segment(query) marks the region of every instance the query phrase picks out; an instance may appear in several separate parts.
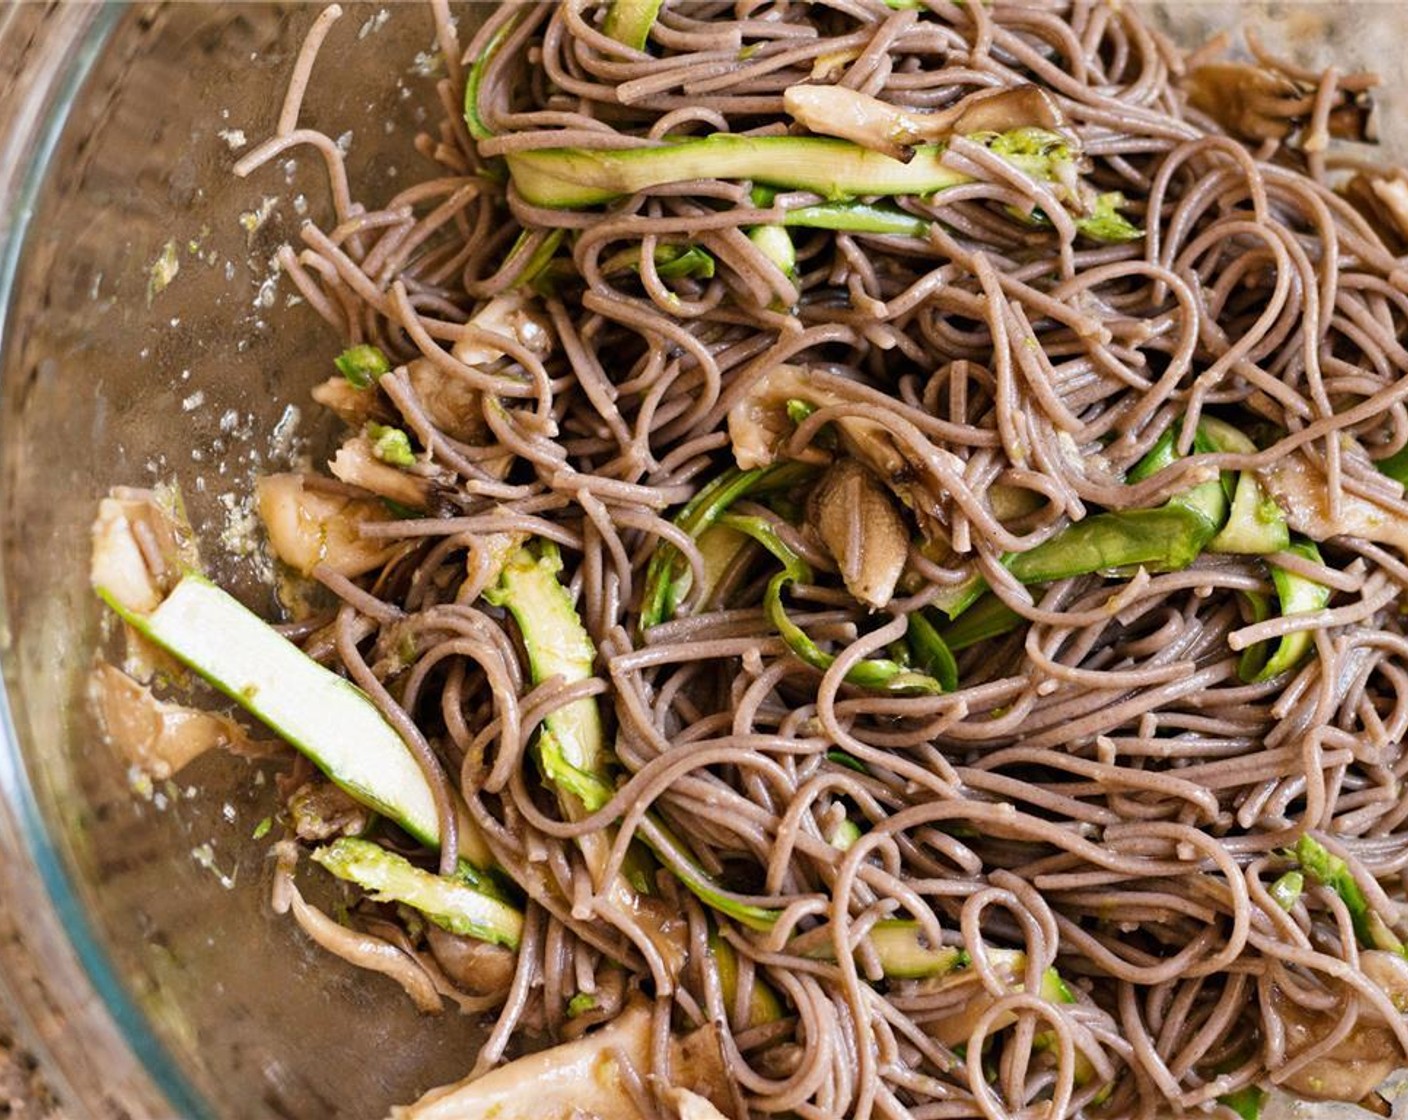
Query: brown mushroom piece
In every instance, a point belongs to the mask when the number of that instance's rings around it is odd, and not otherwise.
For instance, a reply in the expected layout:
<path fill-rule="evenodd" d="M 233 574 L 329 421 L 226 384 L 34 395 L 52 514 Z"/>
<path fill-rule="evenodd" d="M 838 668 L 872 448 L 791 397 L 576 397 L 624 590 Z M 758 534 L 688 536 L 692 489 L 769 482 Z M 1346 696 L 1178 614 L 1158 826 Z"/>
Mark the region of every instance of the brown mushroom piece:
<path fill-rule="evenodd" d="M 795 85 L 784 90 L 784 108 L 789 115 L 813 133 L 842 138 L 901 161 L 912 159 L 914 145 L 946 141 L 950 137 L 1034 127 L 1055 131 L 1066 124 L 1057 105 L 1045 91 L 1032 84 L 997 90 L 981 90 L 940 111 L 912 110 L 839 85 Z"/>
<path fill-rule="evenodd" d="M 1302 451 L 1297 450 L 1277 458 L 1273 464 L 1256 472 L 1258 479 L 1283 511 L 1290 528 L 1314 540 L 1323 541 L 1338 536 L 1351 536 L 1387 544 L 1408 552 L 1408 526 L 1393 512 L 1367 498 L 1348 492 L 1342 494 L 1337 515 L 1331 516 L 1327 482 L 1321 468 Z M 1369 457 L 1361 446 L 1342 438 L 1343 453 L 1369 467 Z"/>
<path fill-rule="evenodd" d="M 345 441 L 329 464 L 330 472 L 341 481 L 411 509 L 438 511 L 445 496 L 453 490 L 453 476 L 448 472 L 431 464 L 420 462 L 413 468 L 403 468 L 386 463 L 375 456 L 371 440 L 364 435 L 356 435 Z"/>
<path fill-rule="evenodd" d="M 406 374 L 419 402 L 436 427 L 450 437 L 467 444 L 481 444 L 489 431 L 482 414 L 482 396 L 480 391 L 454 375 L 441 369 L 428 359 L 416 359 L 407 365 Z"/>
<path fill-rule="evenodd" d="M 652 1062 L 650 1005 L 638 998 L 610 1024 L 574 1040 L 530 1055 L 450 1085 L 431 1090 L 412 1105 L 391 1110 L 393 1120 L 567 1120 L 586 1115 L 611 1120 L 638 1120 L 641 1114 L 621 1072 L 622 1060 L 639 1072 L 648 1071 Z M 669 1044 L 671 1084 L 661 1085 L 661 1091 L 690 1106 L 692 1118 L 712 1120 L 715 1115 L 703 1103 L 727 1104 L 727 1086 L 717 1036 L 712 1027 L 706 1027 L 685 1038 L 672 1037 Z M 713 1054 L 705 1060 L 702 1053 L 712 1048 Z"/>
<path fill-rule="evenodd" d="M 1317 95 L 1316 86 L 1268 66 L 1231 63 L 1216 63 L 1196 67 L 1189 72 L 1183 84 L 1190 104 L 1213 119 L 1230 134 L 1248 141 L 1287 140 L 1309 122 Z M 1329 136 L 1363 142 L 1378 141 L 1373 101 L 1367 88 L 1373 81 L 1363 74 L 1342 78 L 1326 122 Z M 1317 146 L 1308 135 L 1302 146 L 1312 151 Z"/>
<path fill-rule="evenodd" d="M 433 981 L 415 959 L 387 941 L 342 925 L 315 907 L 307 903 L 290 880 L 286 885 L 289 906 L 298 925 L 320 947 L 360 968 L 381 973 L 400 984 L 422 1013 L 437 1013 L 443 1009 L 443 1002 L 434 987 Z"/>
<path fill-rule="evenodd" d="M 248 757 L 266 757 L 280 750 L 277 744 L 254 742 L 239 724 L 225 716 L 158 700 L 149 689 L 111 665 L 99 664 L 89 677 L 89 700 L 100 722 L 105 739 L 122 753 L 128 763 L 156 780 L 165 780 L 211 748 L 222 747 Z"/>
<path fill-rule="evenodd" d="M 554 338 L 550 321 L 534 304 L 532 293 L 519 289 L 495 296 L 469 320 L 469 325 L 479 330 L 493 333 L 522 346 L 541 359 L 552 352 Z M 486 340 L 464 338 L 455 342 L 452 348 L 453 357 L 464 364 L 477 367 L 489 366 L 505 356 L 505 351 Z"/>
<path fill-rule="evenodd" d="M 1391 1072 L 1404 1064 L 1404 1054 L 1395 1033 L 1376 1008 L 1361 1001 L 1356 1022 L 1349 1035 L 1328 1052 L 1310 1062 L 1280 1083 L 1287 1089 L 1304 1097 L 1326 1100 L 1355 1101 L 1370 1097 Z M 1273 991 L 1272 1002 L 1284 1023 L 1287 1055 L 1292 1058 L 1324 1037 L 1344 1013 L 1345 1001 L 1361 999 L 1356 993 L 1341 984 L 1341 999 L 1329 1010 L 1308 1009 L 1287 997 L 1279 988 Z M 1366 977 L 1381 988 L 1401 1015 L 1408 1012 L 1408 961 L 1396 953 L 1371 949 L 1360 953 L 1360 967 Z"/>
<path fill-rule="evenodd" d="M 839 459 L 813 488 L 808 511 L 810 522 L 837 565 L 847 589 L 859 601 L 876 610 L 889 604 L 904 568 L 910 544 L 910 533 L 886 488 L 867 467 L 855 459 Z"/>
<path fill-rule="evenodd" d="M 451 933 L 432 924 L 426 924 L 426 939 L 434 959 L 448 978 L 460 989 L 474 995 L 493 995 L 507 991 L 512 981 L 516 965 L 516 954 L 503 946 Z"/>
<path fill-rule="evenodd" d="M 1360 212 L 1389 249 L 1398 255 L 1408 249 L 1408 170 L 1394 169 L 1391 173 L 1381 174 L 1359 172 L 1338 188 L 1338 192 Z"/>
<path fill-rule="evenodd" d="M 320 777 L 302 784 L 288 799 L 288 808 L 295 832 L 299 839 L 310 842 L 327 840 L 339 836 L 358 836 L 366 831 L 372 820 L 372 811 L 328 780 Z"/>
<path fill-rule="evenodd" d="M 771 464 L 795 427 L 787 408 L 790 401 L 802 401 L 818 409 L 845 404 L 853 399 L 824 384 L 805 368 L 784 363 L 767 372 L 730 410 L 726 421 L 737 467 L 744 470 Z M 923 472 L 909 461 L 889 433 L 878 422 L 858 417 L 842 416 L 833 422 L 845 450 L 863 462 L 914 514 L 925 537 L 947 543 L 946 518 L 941 500 L 924 485 Z M 962 474 L 963 462 L 949 450 L 932 445 L 931 458 L 944 461 L 955 473 Z M 809 448 L 806 454 L 822 455 Z"/>
<path fill-rule="evenodd" d="M 91 575 L 95 585 L 111 588 L 115 598 L 129 609 L 137 612 L 154 610 L 184 570 L 200 570 L 201 563 L 179 491 L 168 485 L 146 490 L 119 487 L 101 501 L 92 532 Z"/>
<path fill-rule="evenodd" d="M 394 417 L 383 396 L 371 388 L 358 389 L 341 374 L 337 374 L 318 384 L 310 392 L 315 402 L 327 408 L 350 426 L 358 428 L 369 421 L 390 422 Z"/>
<path fill-rule="evenodd" d="M 392 513 L 380 502 L 310 487 L 302 475 L 283 473 L 260 477 L 255 483 L 258 513 L 266 529 L 271 548 L 281 561 L 306 576 L 321 562 L 349 579 L 382 566 L 390 556 L 391 548 L 384 542 L 360 537 L 359 526 L 367 522 L 391 519 Z"/>

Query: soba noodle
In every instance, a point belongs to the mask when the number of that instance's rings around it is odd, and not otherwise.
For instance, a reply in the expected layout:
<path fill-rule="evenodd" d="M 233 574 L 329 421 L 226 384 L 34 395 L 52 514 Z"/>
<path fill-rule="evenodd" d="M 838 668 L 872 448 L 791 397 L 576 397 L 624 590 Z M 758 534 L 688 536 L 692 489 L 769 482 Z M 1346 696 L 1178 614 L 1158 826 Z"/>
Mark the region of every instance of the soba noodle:
<path fill-rule="evenodd" d="M 1402 486 L 1374 467 L 1408 445 L 1408 279 L 1392 219 L 1394 173 L 1342 160 L 1326 142 L 1373 82 L 1362 75 L 1304 72 L 1261 54 L 1234 120 L 1195 90 L 1198 71 L 1128 6 L 1075 2 L 883 4 L 873 0 L 664 4 L 641 51 L 603 32 L 604 5 L 575 0 L 556 6 L 500 4 L 464 45 L 444 3 L 435 5 L 447 117 L 419 146 L 440 169 L 372 211 L 363 208 L 330 139 L 298 126 L 301 98 L 334 10 L 314 24 L 273 137 L 238 163 L 241 176 L 304 144 L 327 161 L 333 217 L 279 261 L 345 346 L 377 346 L 392 370 L 361 398 L 361 417 L 401 426 L 418 453 L 403 472 L 421 505 L 360 526 L 385 557 L 365 575 L 314 569 L 339 605 L 296 631 L 303 648 L 360 684 L 416 753 L 438 793 L 442 873 L 456 869 L 455 792 L 525 903 L 524 937 L 485 990 L 463 993 L 445 975 L 447 936 L 400 932 L 392 911 L 364 901 L 351 922 L 433 974 L 415 990 L 423 1005 L 439 990 L 497 1015 L 476 1069 L 492 1067 L 517 1035 L 575 1037 L 643 993 L 653 1009 L 651 1067 L 629 1073 L 639 1108 L 667 1114 L 671 1034 L 717 1025 L 735 1116 L 867 1117 L 1164 1116 L 1232 1107 L 1254 1085 L 1358 1100 L 1408 1052 L 1400 970 L 1381 961 L 1398 942 L 1408 870 L 1408 676 Z M 1011 163 L 980 137 L 953 135 L 942 160 L 962 181 L 885 202 L 922 234 L 785 226 L 786 214 L 827 201 L 802 189 L 685 177 L 575 208 L 529 201 L 504 159 L 557 148 L 626 152 L 707 135 L 796 136 L 784 91 L 827 84 L 929 114 L 981 92 L 1036 84 L 1055 107 L 1087 193 Z M 1318 552 L 1292 546 L 1024 582 L 1011 562 L 1093 516 L 1156 509 L 1221 472 L 1258 477 Z M 789 490 L 746 495 L 733 521 L 783 541 L 810 573 L 786 585 L 790 619 L 827 657 L 808 664 L 764 604 L 775 556 L 745 540 L 716 595 L 646 618 L 652 556 L 668 546 L 697 589 L 713 563 L 678 511 L 733 463 L 743 414 L 780 369 L 809 387 L 765 454 L 812 465 Z M 514 618 L 480 594 L 496 582 L 495 539 L 551 541 L 597 661 L 588 679 L 533 681 Z M 874 547 L 876 501 L 906 526 L 898 586 L 878 608 L 860 599 L 806 501 L 832 463 L 876 431 L 900 472 L 883 478 L 864 453 L 871 498 L 830 510 L 850 548 Z M 857 685 L 853 670 L 899 654 L 913 617 L 931 617 L 978 573 L 1006 626 L 956 653 L 957 687 L 909 691 Z M 545 718 L 585 699 L 604 713 L 615 769 L 609 798 L 589 812 L 563 814 L 533 759 Z M 612 892 L 640 839 L 658 850 L 661 827 L 738 903 L 778 914 L 770 929 L 750 929 L 681 885 L 688 869 L 662 856 L 634 909 Z M 867 933 L 891 918 L 915 923 L 920 944 L 964 951 L 945 976 L 888 975 Z M 1308 631 L 1302 655 L 1268 679 L 1239 672 L 1240 653 Z M 1095 193 L 1111 194 L 1142 237 L 1097 240 L 1079 222 Z M 1325 589 L 1319 610 L 1267 612 L 1276 571 Z M 491 299 L 511 295 L 548 343 L 473 319 Z M 1249 447 L 1208 449 L 1194 435 L 1208 418 L 1252 435 Z M 456 428 L 426 390 L 439 381 L 474 403 Z M 345 472 L 329 493 L 395 496 Z M 604 843 L 607 881 L 593 881 L 583 837 Z M 682 967 L 661 948 L 659 928 L 681 923 Z M 752 231 L 786 229 L 794 268 Z M 1132 469 L 1172 436 L 1163 468 L 1131 479 Z M 761 984 L 778 1011 L 759 1022 L 748 1001 Z M 458 112 L 468 80 L 482 139 Z"/>

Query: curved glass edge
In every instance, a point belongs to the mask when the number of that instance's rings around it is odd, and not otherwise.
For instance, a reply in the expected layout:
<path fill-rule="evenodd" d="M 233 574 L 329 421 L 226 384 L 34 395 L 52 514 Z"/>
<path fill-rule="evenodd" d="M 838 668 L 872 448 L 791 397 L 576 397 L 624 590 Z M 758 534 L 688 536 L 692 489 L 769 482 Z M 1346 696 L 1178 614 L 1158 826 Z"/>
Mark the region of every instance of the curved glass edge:
<path fill-rule="evenodd" d="M 66 943 L 78 960 L 73 976 L 60 978 L 70 987 L 86 979 L 102 1004 L 94 1009 L 90 992 L 65 991 L 65 1003 L 93 1015 L 105 1009 L 111 1025 L 152 1083 L 155 1092 L 138 1092 L 151 1103 L 158 1092 L 167 1114 L 197 1120 L 211 1116 L 120 980 L 87 915 L 60 852 L 52 842 L 19 751 L 19 737 L 6 687 L 0 687 L 0 815 L 0 836 L 11 831 L 37 871 L 47 899 L 11 899 L 15 903 L 49 903 L 51 913 L 26 912 L 16 918 L 41 929 L 41 935 L 52 944 Z M 63 29 L 69 48 L 31 114 L 17 113 L 5 152 L 7 166 L 24 169 L 15 182 L 0 181 L 0 198 L 7 220 L 0 227 L 0 348 L 8 338 L 17 277 L 29 226 L 70 109 L 127 7 L 115 2 L 92 7 L 79 6 L 74 29 Z M 53 1052 L 15 978 L 0 974 L 0 981 L 35 1047 L 48 1059 L 60 1092 L 68 1088 L 71 1106 L 89 1103 L 74 1097 L 79 1086 L 62 1054 Z M 11 638 L 0 617 L 1 645 L 8 647 Z M 0 603 L 6 602 L 5 574 L 0 566 Z M 110 1079 L 96 1090 L 109 1097 L 114 1086 Z M 114 1071 L 105 1068 L 97 1076 L 108 1079 Z"/>

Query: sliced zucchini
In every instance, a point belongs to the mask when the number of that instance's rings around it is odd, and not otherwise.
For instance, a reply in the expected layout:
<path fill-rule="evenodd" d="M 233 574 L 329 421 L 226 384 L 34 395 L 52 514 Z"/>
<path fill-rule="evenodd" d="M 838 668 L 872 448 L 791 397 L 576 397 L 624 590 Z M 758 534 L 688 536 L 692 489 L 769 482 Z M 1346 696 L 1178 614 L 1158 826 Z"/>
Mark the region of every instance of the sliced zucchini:
<path fill-rule="evenodd" d="M 146 615 L 128 609 L 101 584 L 96 591 L 141 634 L 174 656 L 310 758 L 328 777 L 354 797 L 393 820 L 420 841 L 434 848 L 439 844 L 439 825 L 431 789 L 409 749 L 361 689 L 309 658 L 230 595 L 200 575 L 187 574 L 155 609 Z"/>
<path fill-rule="evenodd" d="M 473 875 L 455 878 L 439 875 L 417 868 L 404 858 L 366 840 L 344 837 L 314 851 L 311 858 L 337 877 L 354 883 L 372 893 L 376 901 L 404 903 L 425 915 L 432 922 L 449 932 L 516 949 L 521 939 L 524 915 L 516 908 L 490 894 L 484 882 L 472 881 Z"/>

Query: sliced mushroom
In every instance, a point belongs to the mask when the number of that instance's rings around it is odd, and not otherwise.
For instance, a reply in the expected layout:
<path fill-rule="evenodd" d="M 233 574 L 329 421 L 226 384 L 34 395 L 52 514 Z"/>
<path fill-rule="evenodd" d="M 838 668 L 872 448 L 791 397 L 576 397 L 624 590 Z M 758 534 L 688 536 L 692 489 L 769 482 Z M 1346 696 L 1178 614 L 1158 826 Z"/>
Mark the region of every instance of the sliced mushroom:
<path fill-rule="evenodd" d="M 847 403 L 851 399 L 820 383 L 803 367 L 781 364 L 762 377 L 728 413 L 728 429 L 737 466 L 745 470 L 770 464 L 795 427 L 787 411 L 788 401 L 801 400 L 819 408 Z M 947 541 L 943 501 L 923 484 L 924 472 L 908 460 L 890 434 L 877 422 L 857 417 L 841 417 L 834 422 L 847 452 L 861 460 L 914 513 L 924 536 Z M 936 460 L 942 460 L 957 473 L 963 472 L 963 462 L 946 449 L 935 446 L 928 452 Z"/>
<path fill-rule="evenodd" d="M 686 1089 L 674 1088 L 665 1095 L 678 1112 L 680 1120 L 727 1120 L 725 1114 L 706 1098 Z"/>
<path fill-rule="evenodd" d="M 1291 528 L 1315 540 L 1323 541 L 1336 536 L 1352 536 L 1388 544 L 1408 552 L 1408 525 L 1394 513 L 1366 498 L 1342 492 L 1338 516 L 1331 518 L 1327 484 L 1323 471 L 1302 451 L 1294 451 L 1278 458 L 1271 466 L 1257 471 L 1257 476 L 1267 491 L 1282 509 Z M 1362 458 L 1367 465 L 1368 456 L 1358 445 L 1346 443 L 1346 454 Z"/>
<path fill-rule="evenodd" d="M 1379 175 L 1362 172 L 1355 175 L 1339 189 L 1341 194 L 1359 210 L 1389 248 L 1397 255 L 1408 249 L 1408 172 L 1395 168 L 1391 173 Z"/>
<path fill-rule="evenodd" d="M 470 444 L 482 444 L 489 430 L 482 414 L 482 393 L 459 378 L 442 370 L 427 359 L 416 359 L 406 366 L 407 376 L 417 398 L 431 420 L 439 430 L 459 441 Z"/>
<path fill-rule="evenodd" d="M 329 465 L 330 472 L 340 480 L 411 509 L 422 510 L 436 510 L 444 504 L 443 498 L 452 490 L 453 477 L 447 472 L 428 464 L 421 464 L 414 470 L 400 468 L 381 461 L 374 455 L 371 441 L 365 435 L 357 435 L 345 441 Z"/>
<path fill-rule="evenodd" d="M 729 1102 L 728 1076 L 717 1026 L 709 1023 L 679 1040 L 671 1048 L 671 1083 L 691 1096 L 696 1096 L 721 1107 Z"/>
<path fill-rule="evenodd" d="M 649 1072 L 651 1061 L 651 1014 L 648 1003 L 638 997 L 611 1023 L 576 1040 L 532 1054 L 478 1076 L 428 1092 L 411 1106 L 392 1109 L 392 1120 L 573 1120 L 584 1115 L 605 1120 L 640 1120 L 641 1115 L 620 1071 L 623 1058 L 642 1076 Z M 664 1092 L 690 1105 L 701 1120 L 717 1115 L 701 1102 L 712 1101 L 715 1106 L 727 1103 L 723 1061 L 714 1027 L 705 1027 L 685 1039 L 671 1038 L 670 1059 L 672 1085 L 662 1086 Z"/>
<path fill-rule="evenodd" d="M 975 1027 L 994 1001 L 975 968 L 965 968 L 943 976 L 918 982 L 917 988 L 927 994 L 951 994 L 954 1000 L 952 1013 L 932 1019 L 922 1025 L 925 1031 L 943 1044 L 951 1047 L 966 1043 Z M 1019 992 L 1024 990 L 1025 952 L 988 949 L 988 958 L 992 970 L 1006 991 Z M 1010 1014 L 998 1018 L 989 1028 L 994 1032 L 1009 1026 L 1017 1018 Z"/>
<path fill-rule="evenodd" d="M 837 460 L 813 489 L 809 507 L 809 517 L 825 547 L 835 561 L 848 590 L 858 601 L 877 609 L 888 605 L 905 565 L 910 542 L 909 530 L 886 489 L 870 470 L 855 459 Z"/>
<path fill-rule="evenodd" d="M 788 411 L 789 402 L 802 401 L 818 409 L 843 404 L 851 399 L 821 384 L 806 368 L 781 363 L 765 375 L 729 411 L 727 423 L 735 460 L 740 469 L 747 470 L 771 464 L 796 426 Z M 834 422 L 853 451 L 861 455 L 880 477 L 887 480 L 911 472 L 909 465 L 893 441 L 878 423 L 860 418 L 844 417 Z"/>
<path fill-rule="evenodd" d="M 365 832 L 371 822 L 373 812 L 329 781 L 320 777 L 303 784 L 289 797 L 288 806 L 295 833 L 299 839 L 310 842 L 327 840 L 340 836 L 358 836 Z"/>
<path fill-rule="evenodd" d="M 470 319 L 469 324 L 476 328 L 503 336 L 528 349 L 541 359 L 552 352 L 554 337 L 550 320 L 534 306 L 533 295 L 520 289 L 494 297 Z M 490 365 L 502 358 L 506 352 L 486 340 L 462 339 L 453 344 L 452 352 L 455 358 L 464 364 L 479 367 Z"/>
<path fill-rule="evenodd" d="M 984 132 L 1004 132 L 1027 127 L 1038 127 L 1052 132 L 1066 129 L 1066 121 L 1058 105 L 1045 90 L 1034 84 L 1024 84 L 1015 87 L 993 90 L 983 90 L 964 98 L 946 112 L 954 115 L 949 130 L 952 135 L 967 135 Z"/>
<path fill-rule="evenodd" d="M 456 935 L 431 924 L 426 925 L 426 937 L 431 953 L 448 978 L 463 991 L 476 995 L 493 995 L 507 991 L 512 981 L 516 966 L 516 954 L 505 947 L 468 937 Z"/>
<path fill-rule="evenodd" d="M 281 561 L 307 576 L 319 562 L 350 578 L 384 565 L 393 550 L 384 542 L 361 538 L 357 527 L 368 522 L 391 519 L 392 513 L 380 502 L 308 487 L 300 474 L 274 474 L 256 480 L 257 510 L 267 532 L 271 547 Z"/>
<path fill-rule="evenodd" d="M 1053 131 L 1064 127 L 1063 115 L 1051 97 L 1037 86 L 1028 84 L 1013 88 L 979 91 L 938 112 L 910 110 L 839 85 L 796 85 L 784 90 L 785 111 L 812 133 L 842 138 L 903 162 L 911 158 L 916 144 L 944 141 L 952 136 L 988 132 L 1002 132 L 1023 127 L 1037 127 Z"/>
<path fill-rule="evenodd" d="M 310 393 L 313 399 L 336 414 L 350 426 L 359 428 L 368 421 L 388 421 L 393 418 L 383 396 L 373 388 L 359 389 L 349 383 L 345 377 L 338 374 L 315 386 Z"/>
<path fill-rule="evenodd" d="M 618 1120 L 638 1120 L 640 1115 L 622 1077 L 619 1063 L 623 1057 L 638 1070 L 649 1068 L 651 1013 L 646 1002 L 634 1002 L 614 1022 L 577 1040 L 532 1054 L 458 1083 L 431 1090 L 410 1106 L 392 1109 L 392 1120 L 565 1120 L 583 1114 Z"/>
<path fill-rule="evenodd" d="M 406 375 L 417 398 L 434 425 L 447 436 L 471 446 L 483 446 L 491 440 L 491 433 L 483 414 L 483 394 L 454 374 L 441 369 L 427 359 L 417 359 L 406 366 Z M 478 465 L 491 476 L 502 480 L 507 476 L 514 462 L 514 455 L 508 454 L 498 457 L 481 460 Z"/>
<path fill-rule="evenodd" d="M 88 694 L 106 740 L 120 751 L 128 763 L 157 780 L 169 778 L 193 760 L 212 748 L 222 747 L 249 757 L 265 757 L 279 750 L 276 746 L 255 743 L 237 722 L 220 715 L 158 700 L 149 689 L 113 666 L 100 663 L 89 676 Z"/>
<path fill-rule="evenodd" d="M 1308 123 L 1317 97 L 1317 87 L 1269 66 L 1227 63 L 1198 66 L 1189 72 L 1184 83 L 1190 104 L 1206 114 L 1233 135 L 1249 141 L 1286 140 Z M 1373 101 L 1366 88 L 1344 88 L 1342 83 L 1328 117 L 1328 135 L 1351 140 L 1373 142 L 1377 140 Z M 1312 138 L 1306 137 L 1305 148 L 1313 150 Z M 1356 85 L 1368 80 L 1359 75 Z"/>
<path fill-rule="evenodd" d="M 174 486 L 161 486 L 148 490 L 118 487 L 102 500 L 92 530 L 91 580 L 94 586 L 104 587 L 120 607 L 143 614 L 156 608 L 182 571 L 200 568 L 200 559 L 179 492 Z"/>
<path fill-rule="evenodd" d="M 1404 1054 L 1393 1029 L 1371 1005 L 1361 1004 L 1356 1024 L 1348 1036 L 1320 1058 L 1315 1059 L 1281 1083 L 1300 1096 L 1323 1100 L 1358 1101 L 1371 1095 L 1391 1072 L 1404 1064 Z M 1329 1010 L 1306 1009 L 1276 988 L 1271 997 L 1285 1027 L 1287 1055 L 1291 1057 L 1320 1040 L 1341 1016 L 1345 1000 L 1361 998 L 1346 988 L 1336 1006 Z M 1379 950 L 1361 952 L 1359 965 L 1368 978 L 1384 990 L 1400 1013 L 1408 1012 L 1408 961 L 1398 954 Z"/>
<path fill-rule="evenodd" d="M 285 885 L 291 910 L 298 925 L 315 943 L 335 955 L 360 968 L 382 973 L 399 983 L 422 1012 L 434 1013 L 443 1010 L 443 1003 L 431 979 L 415 959 L 387 941 L 341 925 L 317 908 L 305 902 L 292 882 L 288 881 Z"/>

